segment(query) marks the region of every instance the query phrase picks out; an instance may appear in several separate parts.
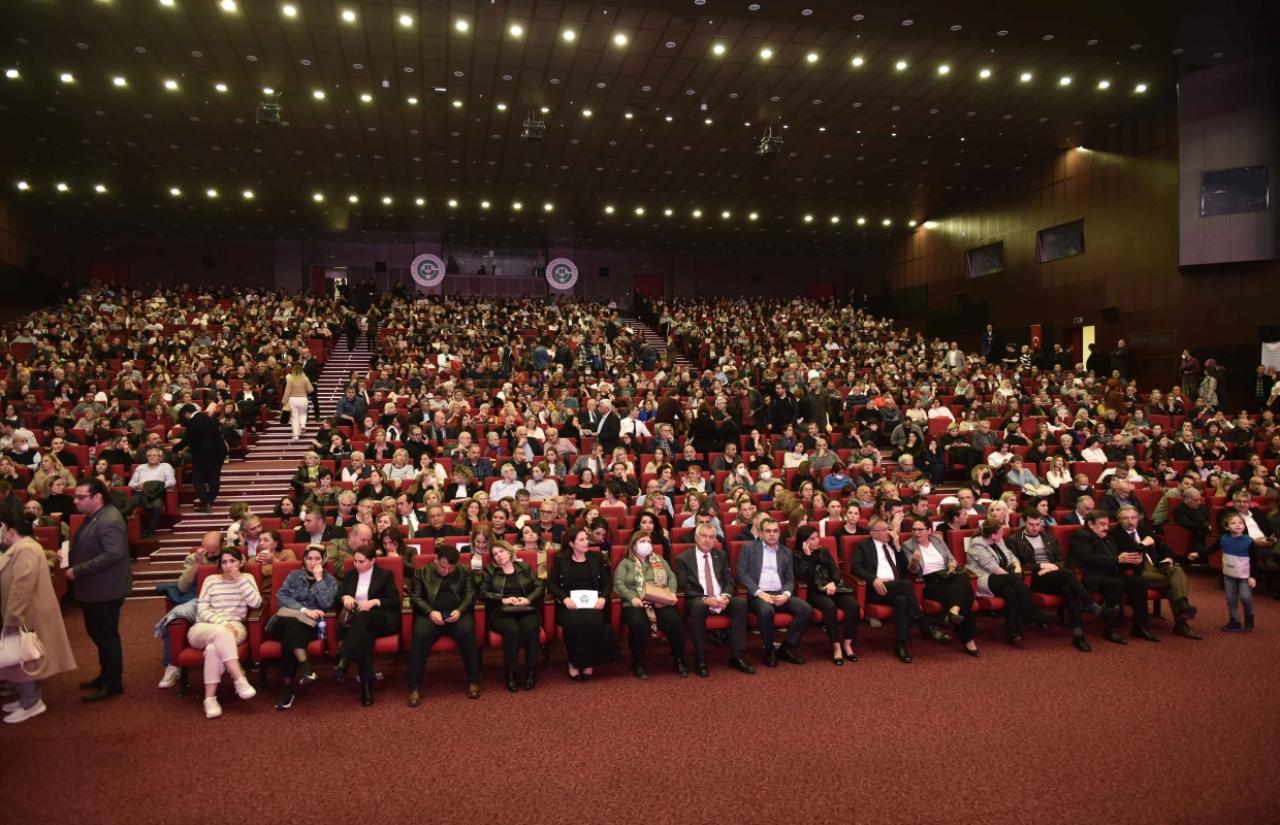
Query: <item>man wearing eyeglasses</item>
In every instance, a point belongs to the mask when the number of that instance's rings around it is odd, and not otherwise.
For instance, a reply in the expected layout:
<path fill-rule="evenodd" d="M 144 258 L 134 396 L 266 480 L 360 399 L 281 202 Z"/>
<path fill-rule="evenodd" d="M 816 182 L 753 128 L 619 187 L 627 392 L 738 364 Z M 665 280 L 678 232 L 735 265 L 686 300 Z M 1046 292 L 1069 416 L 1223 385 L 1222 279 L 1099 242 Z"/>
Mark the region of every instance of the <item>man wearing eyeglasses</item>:
<path fill-rule="evenodd" d="M 949 642 L 950 636 L 933 628 L 925 617 L 915 596 L 913 583 L 908 577 L 909 559 L 898 545 L 898 536 L 890 530 L 889 523 L 881 518 L 873 518 L 869 525 L 871 537 L 856 544 L 851 567 L 853 574 L 865 582 L 867 603 L 891 606 L 894 610 L 896 639 L 895 654 L 903 663 L 912 663 L 912 658 L 907 647 L 910 625 L 914 620 L 923 636 L 937 642 Z"/>
<path fill-rule="evenodd" d="M 86 517 L 71 542 L 65 576 L 73 582 L 75 596 L 82 606 L 87 633 L 98 649 L 101 673 L 94 679 L 81 683 L 80 688 L 94 691 L 82 698 L 86 702 L 97 702 L 123 693 L 122 678 L 123 659 L 119 627 L 119 618 L 124 599 L 131 591 L 132 586 L 127 529 L 121 513 L 107 501 L 107 488 L 96 478 L 79 482 L 75 489 L 74 500 L 77 511 Z"/>

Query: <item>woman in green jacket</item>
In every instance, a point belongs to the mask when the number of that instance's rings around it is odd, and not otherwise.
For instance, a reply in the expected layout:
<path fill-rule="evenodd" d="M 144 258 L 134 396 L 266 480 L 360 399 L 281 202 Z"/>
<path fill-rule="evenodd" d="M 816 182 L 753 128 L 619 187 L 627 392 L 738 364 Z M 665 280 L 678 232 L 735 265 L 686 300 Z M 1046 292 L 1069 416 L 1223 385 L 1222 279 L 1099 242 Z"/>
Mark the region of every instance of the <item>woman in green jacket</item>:
<path fill-rule="evenodd" d="M 649 532 L 637 531 L 630 538 L 626 555 L 619 563 L 614 574 L 614 589 L 622 601 L 622 620 L 628 631 L 635 676 L 642 680 L 648 678 L 644 658 L 649 639 L 660 630 L 668 637 L 673 658 L 673 669 L 681 678 L 689 675 L 684 662 L 685 633 L 683 623 L 675 602 L 676 577 L 666 560 L 653 552 L 654 546 Z M 663 597 L 670 593 L 670 601 Z M 651 589 L 646 597 L 646 586 Z"/>

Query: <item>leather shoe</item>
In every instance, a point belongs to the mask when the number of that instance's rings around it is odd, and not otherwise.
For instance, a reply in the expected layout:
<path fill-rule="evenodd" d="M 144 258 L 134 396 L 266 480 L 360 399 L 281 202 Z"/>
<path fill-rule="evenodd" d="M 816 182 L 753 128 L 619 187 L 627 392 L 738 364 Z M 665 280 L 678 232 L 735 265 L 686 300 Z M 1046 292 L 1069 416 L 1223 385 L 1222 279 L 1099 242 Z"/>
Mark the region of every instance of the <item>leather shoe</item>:
<path fill-rule="evenodd" d="M 481 686 L 477 683 L 469 683 L 466 692 L 467 698 L 472 699 L 478 699 L 481 695 Z"/>
<path fill-rule="evenodd" d="M 374 699 L 372 682 L 371 682 L 361 684 L 361 702 L 363 706 L 367 707 L 373 704 Z"/>
<path fill-rule="evenodd" d="M 912 663 L 912 658 L 905 645 L 897 645 L 895 648 L 895 654 L 902 663 Z"/>
<path fill-rule="evenodd" d="M 732 656 L 728 662 L 730 668 L 742 673 L 750 675 L 756 672 L 755 667 L 751 665 L 740 656 Z"/>
<path fill-rule="evenodd" d="M 1180 616 L 1183 620 L 1189 620 L 1195 617 L 1198 613 L 1197 608 L 1189 604 L 1182 609 Z"/>
<path fill-rule="evenodd" d="M 805 661 L 795 650 L 788 645 L 783 645 L 778 652 L 778 658 L 786 662 L 797 665 L 802 665 Z"/>
<path fill-rule="evenodd" d="M 527 669 L 524 687 L 526 691 L 532 690 L 536 685 L 536 668 L 532 667 Z"/>
<path fill-rule="evenodd" d="M 843 654 L 833 654 L 832 661 L 834 665 L 839 666 L 844 666 L 844 661 Z"/>
<path fill-rule="evenodd" d="M 1103 638 L 1108 641 L 1117 644 L 1123 645 L 1127 644 L 1127 640 L 1122 637 L 1113 628 L 1109 628 L 1103 633 Z"/>
<path fill-rule="evenodd" d="M 648 674 L 646 669 L 642 663 L 638 662 L 633 665 L 633 672 L 636 678 L 642 680 L 648 680 Z"/>
<path fill-rule="evenodd" d="M 1146 629 L 1143 628 L 1134 630 L 1131 634 L 1133 637 L 1151 642 L 1160 642 L 1159 638 Z"/>
<path fill-rule="evenodd" d="M 1082 652 L 1091 652 L 1092 648 L 1082 634 L 1081 636 L 1074 636 L 1072 642 L 1073 646 Z"/>
<path fill-rule="evenodd" d="M 976 658 L 980 657 L 980 652 L 978 648 L 971 649 L 966 647 L 962 647 L 962 651 L 967 655 Z"/>
<path fill-rule="evenodd" d="M 698 676 L 704 678 L 709 677 L 709 671 L 706 663 L 702 661 L 695 662 L 694 673 Z"/>
<path fill-rule="evenodd" d="M 100 701 L 121 695 L 124 693 L 123 688 L 109 688 L 104 685 L 100 685 L 91 693 L 82 697 L 82 701 L 86 703 L 91 703 Z"/>
<path fill-rule="evenodd" d="M 339 657 L 336 662 L 335 671 L 335 680 L 339 682 L 344 682 L 347 677 L 348 670 L 350 666 L 350 660 L 344 657 Z"/>
<path fill-rule="evenodd" d="M 768 648 L 764 654 L 764 664 L 771 669 L 777 667 L 778 661 L 777 652 L 772 648 Z"/>
<path fill-rule="evenodd" d="M 514 671 L 511 671 L 506 674 L 506 687 L 508 691 L 513 693 L 518 692 L 519 688 L 517 684 L 516 675 Z"/>
<path fill-rule="evenodd" d="M 680 677 L 684 678 L 688 677 L 689 672 L 682 659 L 677 658 L 673 660 L 673 671 Z"/>
<path fill-rule="evenodd" d="M 1175 625 L 1174 630 L 1175 635 L 1194 640 L 1199 640 L 1204 638 L 1184 622 L 1182 622 Z"/>
<path fill-rule="evenodd" d="M 102 684 L 101 676 L 92 680 L 86 681 L 79 683 L 79 690 L 94 690 L 100 688 Z"/>
<path fill-rule="evenodd" d="M 932 628 L 928 638 L 934 642 L 943 643 L 951 641 L 951 637 L 947 634 Z"/>

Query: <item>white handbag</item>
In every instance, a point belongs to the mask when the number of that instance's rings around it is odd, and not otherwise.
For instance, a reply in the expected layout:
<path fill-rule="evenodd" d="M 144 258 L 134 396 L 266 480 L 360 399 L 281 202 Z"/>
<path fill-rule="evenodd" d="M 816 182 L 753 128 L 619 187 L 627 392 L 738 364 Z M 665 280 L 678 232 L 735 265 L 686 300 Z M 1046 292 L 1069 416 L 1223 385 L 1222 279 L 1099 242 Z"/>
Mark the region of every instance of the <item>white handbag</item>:
<path fill-rule="evenodd" d="M 24 625 L 20 627 L 5 627 L 0 633 L 0 669 L 19 665 L 26 674 L 30 675 L 38 671 L 38 666 L 28 670 L 27 663 L 38 663 L 45 655 L 44 648 L 36 633 Z"/>

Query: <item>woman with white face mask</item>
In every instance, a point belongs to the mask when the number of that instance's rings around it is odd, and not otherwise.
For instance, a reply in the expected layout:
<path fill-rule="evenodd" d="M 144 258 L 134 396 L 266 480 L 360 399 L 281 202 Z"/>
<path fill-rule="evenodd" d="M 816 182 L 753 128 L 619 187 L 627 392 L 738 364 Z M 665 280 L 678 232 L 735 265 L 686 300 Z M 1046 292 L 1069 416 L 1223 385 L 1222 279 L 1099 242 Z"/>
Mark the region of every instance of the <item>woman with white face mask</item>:
<path fill-rule="evenodd" d="M 618 565 L 614 575 L 614 589 L 622 601 L 622 621 L 628 632 L 635 676 L 641 680 L 649 678 L 643 661 L 649 640 L 660 629 L 670 642 L 674 670 L 681 678 L 689 675 L 684 662 L 684 625 L 675 603 L 676 578 L 667 561 L 655 553 L 650 533 L 638 531 L 631 536 L 626 555 Z"/>

